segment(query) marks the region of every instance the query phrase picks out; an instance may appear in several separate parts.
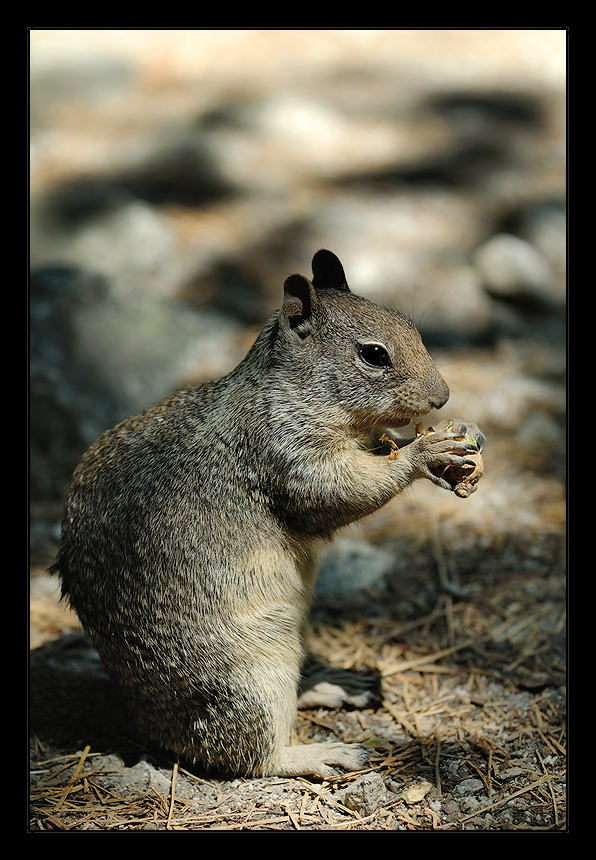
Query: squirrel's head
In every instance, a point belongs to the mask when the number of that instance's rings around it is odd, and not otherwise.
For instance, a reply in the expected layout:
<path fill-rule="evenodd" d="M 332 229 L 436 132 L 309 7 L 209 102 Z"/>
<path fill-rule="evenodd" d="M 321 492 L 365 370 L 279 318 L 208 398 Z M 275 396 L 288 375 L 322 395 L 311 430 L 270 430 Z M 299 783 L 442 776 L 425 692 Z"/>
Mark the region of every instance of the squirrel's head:
<path fill-rule="evenodd" d="M 287 370 L 289 362 L 295 372 L 294 377 L 305 390 L 307 403 L 310 390 L 313 405 L 338 407 L 338 419 L 360 429 L 368 429 L 374 426 L 403 427 L 412 419 L 444 405 L 449 397 L 448 387 L 429 355 L 413 322 L 400 313 L 380 306 L 352 293 L 349 289 L 341 262 L 331 251 L 319 250 L 312 260 L 313 281 L 297 274 L 289 276 L 284 285 L 284 302 L 279 314 L 278 355 Z"/>

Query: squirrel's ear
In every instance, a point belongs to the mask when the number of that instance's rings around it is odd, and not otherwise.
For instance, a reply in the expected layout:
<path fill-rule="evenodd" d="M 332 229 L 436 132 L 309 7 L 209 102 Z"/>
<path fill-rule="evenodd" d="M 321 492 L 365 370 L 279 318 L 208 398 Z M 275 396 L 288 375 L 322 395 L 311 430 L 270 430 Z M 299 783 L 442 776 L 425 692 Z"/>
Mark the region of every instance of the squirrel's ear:
<path fill-rule="evenodd" d="M 322 249 L 317 252 L 312 260 L 313 284 L 316 290 L 325 289 L 332 289 L 349 292 L 349 289 L 343 267 L 337 256 L 330 251 Z"/>
<path fill-rule="evenodd" d="M 306 337 L 313 328 L 315 313 L 320 303 L 311 283 L 301 275 L 295 274 L 288 277 L 284 284 L 284 302 L 279 318 L 284 321 L 290 329 L 295 329 L 301 338 Z"/>

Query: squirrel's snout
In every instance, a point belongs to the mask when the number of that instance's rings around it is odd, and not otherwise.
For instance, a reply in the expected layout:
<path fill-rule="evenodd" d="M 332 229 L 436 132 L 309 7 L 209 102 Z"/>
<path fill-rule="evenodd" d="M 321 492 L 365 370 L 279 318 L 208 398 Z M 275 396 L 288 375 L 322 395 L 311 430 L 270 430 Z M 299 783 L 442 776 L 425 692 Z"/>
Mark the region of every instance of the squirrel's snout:
<path fill-rule="evenodd" d="M 443 379 L 440 376 L 438 383 L 434 388 L 434 390 L 430 397 L 430 401 L 433 408 L 438 409 L 442 408 L 448 401 L 450 394 L 449 388 Z"/>

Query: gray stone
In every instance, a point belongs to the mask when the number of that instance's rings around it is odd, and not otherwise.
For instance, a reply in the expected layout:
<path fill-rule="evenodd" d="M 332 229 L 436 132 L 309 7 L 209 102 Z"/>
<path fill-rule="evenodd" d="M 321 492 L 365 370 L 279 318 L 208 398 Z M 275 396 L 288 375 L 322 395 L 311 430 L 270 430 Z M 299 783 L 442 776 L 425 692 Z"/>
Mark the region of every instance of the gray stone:
<path fill-rule="evenodd" d="M 469 778 L 461 781 L 453 790 L 453 794 L 457 796 L 463 796 L 475 794 L 486 789 L 482 780 L 474 778 Z"/>
<path fill-rule="evenodd" d="M 362 815 L 368 815 L 373 813 L 387 801 L 387 791 L 382 778 L 378 773 L 371 773 L 362 776 L 349 786 L 343 792 L 343 804 L 347 807 L 357 812 Z"/>
<path fill-rule="evenodd" d="M 351 539 L 339 539 L 330 548 L 323 551 L 321 555 L 321 563 L 317 586 L 318 593 L 333 598 L 340 598 L 344 595 L 367 589 L 383 588 L 384 578 L 396 562 L 392 553 L 363 541 Z"/>

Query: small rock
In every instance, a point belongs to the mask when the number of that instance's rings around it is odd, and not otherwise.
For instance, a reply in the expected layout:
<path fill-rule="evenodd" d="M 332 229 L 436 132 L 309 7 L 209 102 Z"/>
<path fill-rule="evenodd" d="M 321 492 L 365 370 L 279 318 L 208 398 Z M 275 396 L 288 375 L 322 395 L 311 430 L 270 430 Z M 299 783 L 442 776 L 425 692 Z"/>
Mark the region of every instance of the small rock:
<path fill-rule="evenodd" d="M 428 780 L 424 780 L 411 785 L 402 792 L 401 797 L 408 805 L 421 802 L 432 788 L 432 784 Z"/>
<path fill-rule="evenodd" d="M 171 784 L 171 775 L 161 772 L 148 762 L 143 760 L 129 768 L 123 768 L 122 763 L 111 772 L 107 772 L 99 778 L 102 784 L 117 791 L 128 789 L 141 792 L 147 790 L 151 785 L 161 794 L 166 795 L 170 792 Z"/>
<path fill-rule="evenodd" d="M 505 781 L 513 779 L 524 774 L 524 769 L 517 767 L 511 767 L 502 770 L 498 772 L 497 776 L 500 781 Z"/>
<path fill-rule="evenodd" d="M 477 797 L 472 796 L 462 799 L 460 806 L 461 806 L 461 811 L 465 814 L 471 814 L 485 807 L 488 803 L 488 797 L 485 795 Z"/>
<path fill-rule="evenodd" d="M 362 776 L 350 785 L 342 792 L 344 805 L 362 815 L 368 815 L 373 813 L 387 801 L 387 791 L 382 778 L 378 773 L 371 773 Z"/>
<path fill-rule="evenodd" d="M 320 570 L 317 585 L 318 592 L 328 597 L 336 598 L 365 589 L 383 588 L 384 579 L 396 562 L 392 553 L 363 541 L 351 539 L 337 540 L 334 545 L 322 553 Z"/>
<path fill-rule="evenodd" d="M 475 794 L 485 790 L 485 786 L 481 779 L 469 778 L 461 781 L 453 790 L 453 794 L 457 796 L 463 796 Z"/>

